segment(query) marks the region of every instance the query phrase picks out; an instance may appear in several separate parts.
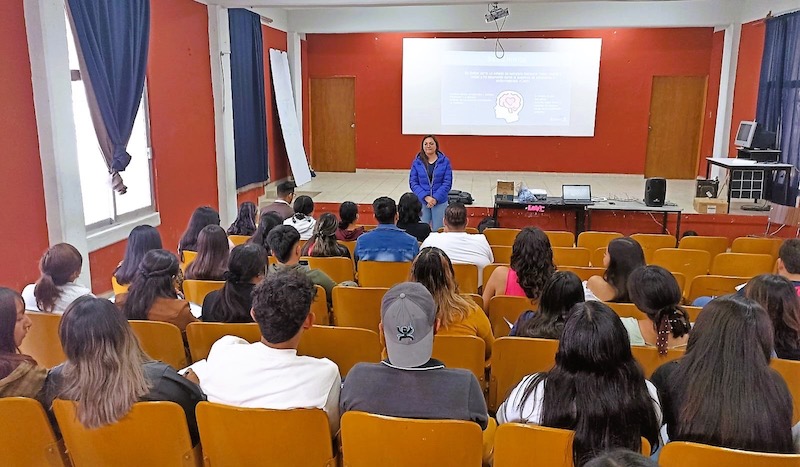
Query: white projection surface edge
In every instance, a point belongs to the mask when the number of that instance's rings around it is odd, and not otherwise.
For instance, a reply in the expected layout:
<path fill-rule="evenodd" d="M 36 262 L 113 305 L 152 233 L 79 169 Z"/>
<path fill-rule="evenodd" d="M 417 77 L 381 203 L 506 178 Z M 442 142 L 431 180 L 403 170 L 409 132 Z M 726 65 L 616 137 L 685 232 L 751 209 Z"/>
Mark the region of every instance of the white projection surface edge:
<path fill-rule="evenodd" d="M 546 136 L 565 136 L 592 137 L 594 133 L 598 89 L 601 43 L 600 38 L 536 39 L 501 39 L 505 51 L 500 58 L 495 54 L 495 39 L 449 39 L 403 38 L 402 110 L 402 134 L 411 134 Z"/>
<path fill-rule="evenodd" d="M 297 117 L 291 85 L 287 53 L 274 49 L 270 49 L 270 59 L 271 71 L 277 109 L 287 153 L 295 183 L 299 186 L 311 181 L 311 174 L 303 144 Z"/>

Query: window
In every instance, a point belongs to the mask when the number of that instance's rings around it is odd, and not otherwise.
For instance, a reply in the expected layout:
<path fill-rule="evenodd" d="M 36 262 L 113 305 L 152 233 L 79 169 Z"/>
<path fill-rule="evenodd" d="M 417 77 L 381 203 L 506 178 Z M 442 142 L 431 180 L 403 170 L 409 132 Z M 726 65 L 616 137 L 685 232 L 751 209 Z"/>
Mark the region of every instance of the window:
<path fill-rule="evenodd" d="M 89 232 L 139 217 L 145 214 L 154 212 L 151 158 L 147 109 L 146 88 L 141 101 L 127 149 L 132 159 L 125 171 L 120 173 L 127 188 L 127 192 L 123 196 L 113 190 L 109 173 L 101 151 L 95 129 L 91 117 L 84 84 L 81 78 L 77 53 L 69 19 L 67 19 L 67 36 L 69 55 L 69 64 L 71 72 L 72 105 L 76 134 L 81 190 L 83 202 L 85 224 Z"/>

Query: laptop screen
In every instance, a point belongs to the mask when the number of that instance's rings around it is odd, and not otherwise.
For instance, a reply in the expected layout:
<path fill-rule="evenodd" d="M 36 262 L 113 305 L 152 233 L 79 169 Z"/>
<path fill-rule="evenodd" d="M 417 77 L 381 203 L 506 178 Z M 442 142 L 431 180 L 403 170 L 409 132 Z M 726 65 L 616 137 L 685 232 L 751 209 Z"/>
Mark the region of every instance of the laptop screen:
<path fill-rule="evenodd" d="M 591 190 L 590 185 L 562 185 L 562 197 L 564 200 L 568 200 L 587 201 L 591 200 Z"/>

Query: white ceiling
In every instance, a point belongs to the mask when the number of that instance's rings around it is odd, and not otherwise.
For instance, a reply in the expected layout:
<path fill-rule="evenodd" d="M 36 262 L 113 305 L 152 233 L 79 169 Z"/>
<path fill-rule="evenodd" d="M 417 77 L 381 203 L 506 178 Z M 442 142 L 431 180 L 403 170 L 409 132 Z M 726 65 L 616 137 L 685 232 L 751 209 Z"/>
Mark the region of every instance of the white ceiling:
<path fill-rule="evenodd" d="M 213 2 L 224 6 L 253 8 L 260 7 L 295 9 L 314 8 L 398 6 L 432 6 L 455 5 L 467 5 L 472 4 L 487 5 L 487 1 L 481 0 L 218 0 Z M 635 1 L 641 3 L 659 3 L 684 0 L 508 0 L 499 2 L 501 6 L 506 5 L 538 3 L 560 3 L 577 2 L 592 3 L 625 2 Z M 715 0 L 697 0 L 701 1 L 712 2 Z"/>

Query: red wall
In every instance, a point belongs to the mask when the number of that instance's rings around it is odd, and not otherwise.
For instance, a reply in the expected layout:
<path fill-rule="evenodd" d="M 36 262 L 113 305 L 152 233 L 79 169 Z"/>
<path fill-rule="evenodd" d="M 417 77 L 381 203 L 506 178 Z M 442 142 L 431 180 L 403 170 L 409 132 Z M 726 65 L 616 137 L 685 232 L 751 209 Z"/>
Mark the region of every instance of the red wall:
<path fill-rule="evenodd" d="M 753 22 L 742 25 L 733 100 L 729 151 L 729 156 L 735 157 L 736 149 L 733 143 L 739 123 L 743 120 L 755 120 L 762 57 L 764 48 L 765 34 L 765 24 L 763 20 Z"/>
<path fill-rule="evenodd" d="M 2 62 L 0 69 L 0 128 L 0 146 L 2 153 L 0 160 L 0 172 L 2 179 L 0 186 L 0 197 L 3 201 L 3 206 L 0 210 L 0 227 L 3 231 L 0 246 L 0 256 L 3 260 L 4 267 L 0 268 L 0 286 L 7 286 L 18 290 L 38 277 L 38 259 L 48 247 L 48 237 L 41 165 L 39 156 L 38 137 L 34 108 L 30 64 L 22 0 L 5 0 L 0 3 L 0 55 Z"/>
<path fill-rule="evenodd" d="M 210 63 L 207 6 L 190 0 L 159 0 L 151 3 L 151 42 L 147 72 L 151 135 L 153 154 L 156 203 L 161 216 L 160 231 L 165 249 L 176 250 L 178 240 L 195 208 L 202 205 L 218 206 L 215 143 L 215 128 Z M 101 293 L 110 289 L 110 276 L 124 254 L 125 240 L 90 254 L 93 291 Z"/>
<path fill-rule="evenodd" d="M 557 38 L 566 37 L 600 37 L 602 44 L 595 137 L 511 137 L 441 136 L 443 151 L 450 156 L 456 169 L 612 173 L 642 174 L 644 169 L 652 78 L 657 75 L 708 75 L 713 44 L 713 28 L 685 28 L 681 29 L 619 29 L 510 33 L 504 33 L 503 37 Z M 356 76 L 356 165 L 360 168 L 407 168 L 419 144 L 419 135 L 401 135 L 402 38 L 410 37 L 482 38 L 483 33 L 419 34 L 390 33 L 386 34 L 308 34 L 308 66 L 310 78 L 337 76 Z"/>
<path fill-rule="evenodd" d="M 725 30 L 714 32 L 712 40 L 712 47 L 710 56 L 706 106 L 704 117 L 704 122 L 700 152 L 700 156 L 698 159 L 698 175 L 705 176 L 706 165 L 705 158 L 713 156 L 714 139 L 720 86 L 722 60 L 724 44 L 724 40 Z"/>
<path fill-rule="evenodd" d="M 268 156 L 269 178 L 272 181 L 287 177 L 290 171 L 279 119 L 274 97 L 274 90 L 272 84 L 269 52 L 270 48 L 287 51 L 287 36 L 285 32 L 262 25 L 262 33 L 264 60 L 265 98 L 267 121 Z"/>

